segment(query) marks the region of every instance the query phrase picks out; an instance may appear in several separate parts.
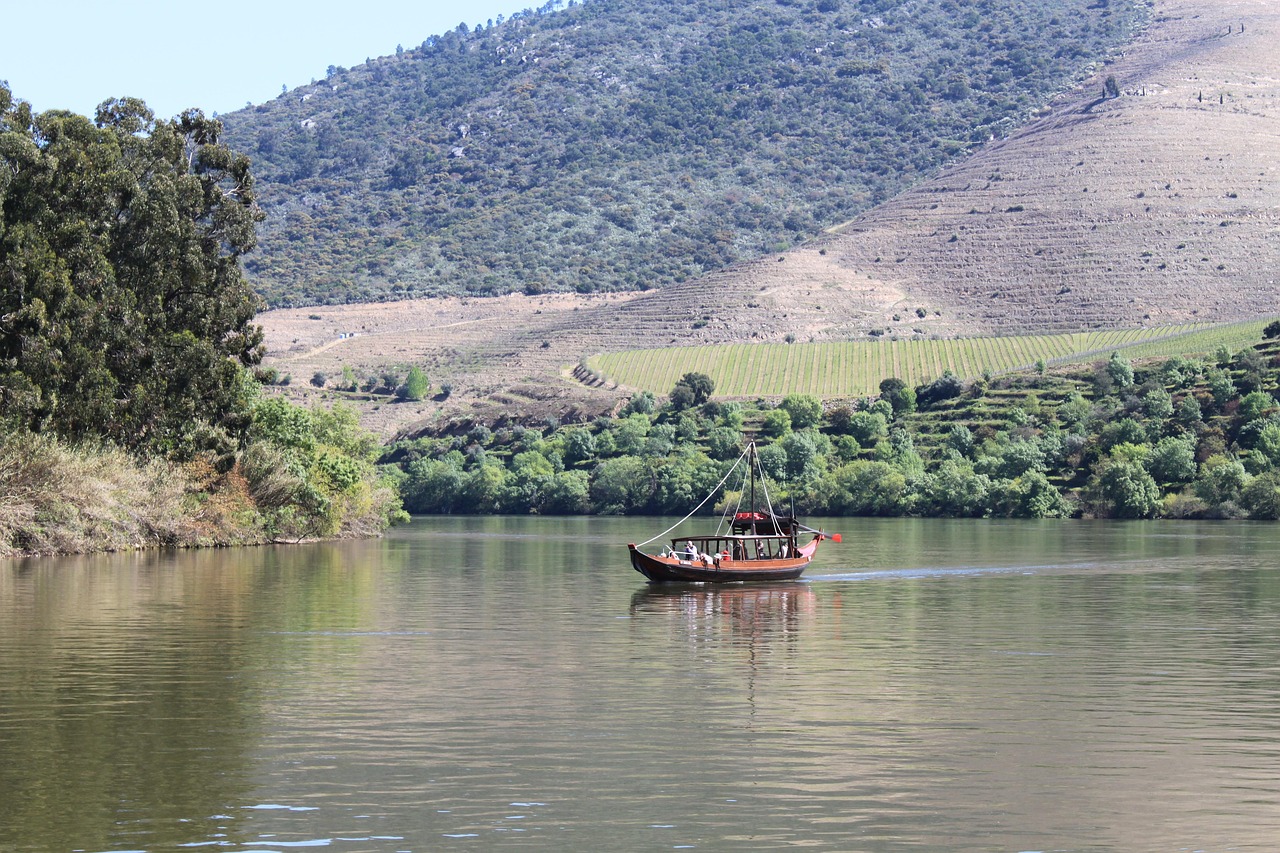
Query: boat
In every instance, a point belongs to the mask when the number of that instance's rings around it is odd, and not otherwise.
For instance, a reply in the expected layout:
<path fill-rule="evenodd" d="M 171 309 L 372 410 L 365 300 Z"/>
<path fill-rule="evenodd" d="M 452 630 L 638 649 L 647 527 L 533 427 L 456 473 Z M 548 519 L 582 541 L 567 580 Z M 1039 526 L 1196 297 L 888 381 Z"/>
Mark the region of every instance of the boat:
<path fill-rule="evenodd" d="M 639 545 L 628 543 L 631 566 L 653 583 L 715 583 L 788 581 L 799 578 L 816 554 L 819 544 L 827 538 L 840 543 L 841 536 L 803 525 L 795 517 L 794 509 L 786 516 L 773 509 L 766 487 L 762 488 L 764 509 L 756 508 L 757 484 L 764 484 L 756 448 L 752 441 L 717 487 L 691 513 L 671 528 Z M 656 554 L 641 549 L 676 529 L 695 514 L 745 462 L 746 468 L 741 496 L 748 494 L 745 479 L 750 478 L 750 504 L 744 509 L 741 504 L 726 512 L 714 532 L 674 537 Z"/>

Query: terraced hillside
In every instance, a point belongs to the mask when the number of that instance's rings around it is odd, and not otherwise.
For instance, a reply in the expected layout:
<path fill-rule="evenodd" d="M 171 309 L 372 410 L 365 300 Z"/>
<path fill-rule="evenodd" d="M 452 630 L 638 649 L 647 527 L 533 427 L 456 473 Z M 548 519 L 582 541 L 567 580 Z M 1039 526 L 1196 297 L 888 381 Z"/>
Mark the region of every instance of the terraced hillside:
<path fill-rule="evenodd" d="M 308 308 L 264 316 L 273 353 L 301 379 L 313 364 L 339 368 L 345 358 L 425 363 L 437 381 L 446 376 L 456 389 L 449 405 L 468 409 L 515 385 L 542 395 L 551 414 L 609 407 L 609 396 L 565 379 L 565 369 L 592 355 L 619 350 L 724 343 L 867 339 L 872 332 L 903 337 L 1101 329 L 1242 319 L 1280 313 L 1275 279 L 1280 260 L 1280 16 L 1280 4 L 1234 0 L 1156 0 L 1154 22 L 1140 42 L 1080 91 L 1060 99 L 1025 129 L 804 247 L 649 293 L 597 299 L 507 297 L 501 300 L 422 300 L 384 305 L 315 309 L 333 333 L 357 313 L 378 337 L 349 341 L 318 355 L 290 342 L 307 323 Z M 388 433 L 439 411 L 440 405 L 382 410 L 380 425 Z M 1114 76 L 1121 96 L 1100 98 L 1108 76 Z"/>
<path fill-rule="evenodd" d="M 1239 318 L 1277 310 L 1280 244 L 1280 4 L 1244 1 L 1160 0 L 1152 29 L 1126 56 L 1102 73 L 1092 88 L 1056 103 L 1051 111 L 1008 140 L 996 143 L 939 177 L 876 208 L 798 254 L 812 262 L 814 251 L 825 252 L 804 283 L 857 279 L 869 304 L 854 324 L 895 330 L 992 332 L 1070 330 Z M 765 288 L 786 289 L 798 283 L 785 262 L 742 271 Z M 1106 75 L 1115 77 L 1120 97 L 1102 98 Z M 917 304 L 928 310 L 923 320 L 909 314 Z"/>
<path fill-rule="evenodd" d="M 1055 334 L 938 339 L 884 339 L 793 344 L 734 344 L 614 352 L 588 359 L 581 369 L 588 377 L 663 396 L 688 372 L 695 371 L 711 377 L 718 395 L 743 398 L 783 396 L 800 392 L 830 399 L 877 396 L 881 379 L 892 376 L 916 386 L 938 378 L 948 371 L 964 379 L 1029 370 L 1043 362 L 1045 367 L 1098 361 L 1117 351 L 1128 359 L 1215 352 L 1221 345 L 1234 352 L 1259 340 L 1267 320 L 1254 320 L 1214 326 L 1192 325 Z"/>

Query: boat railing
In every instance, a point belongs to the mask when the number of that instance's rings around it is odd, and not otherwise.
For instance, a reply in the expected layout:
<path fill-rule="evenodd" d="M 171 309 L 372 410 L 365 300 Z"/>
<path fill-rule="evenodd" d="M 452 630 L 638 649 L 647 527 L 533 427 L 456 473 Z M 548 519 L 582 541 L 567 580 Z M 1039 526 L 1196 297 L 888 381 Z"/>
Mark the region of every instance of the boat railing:
<path fill-rule="evenodd" d="M 746 561 L 783 558 L 794 556 L 798 550 L 794 535 L 721 535 L 717 536 L 697 535 L 672 538 L 670 555 L 679 558 L 687 555 L 687 543 L 693 543 L 697 551 L 697 558 L 710 557 L 728 558 L 737 561 Z"/>

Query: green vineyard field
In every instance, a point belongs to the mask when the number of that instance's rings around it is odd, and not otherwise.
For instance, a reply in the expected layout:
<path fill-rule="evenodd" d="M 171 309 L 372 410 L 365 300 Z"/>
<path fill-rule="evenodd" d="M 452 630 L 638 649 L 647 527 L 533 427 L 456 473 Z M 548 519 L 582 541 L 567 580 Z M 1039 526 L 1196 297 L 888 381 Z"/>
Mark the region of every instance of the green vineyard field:
<path fill-rule="evenodd" d="M 638 350 L 596 355 L 586 360 L 586 366 L 601 379 L 630 388 L 666 395 L 685 372 L 702 372 L 713 378 L 717 397 L 773 397 L 800 392 L 828 398 L 874 396 L 882 379 L 895 376 L 914 386 L 938 378 L 946 369 L 965 380 L 1032 369 L 1040 359 L 1051 366 L 1102 360 L 1116 351 L 1131 359 L 1213 352 L 1223 345 L 1233 350 L 1258 342 L 1267 318 L 1224 325 L 1193 324 L 1176 326 L 1045 335 L 923 340 L 882 340 L 788 344 L 742 344 Z"/>

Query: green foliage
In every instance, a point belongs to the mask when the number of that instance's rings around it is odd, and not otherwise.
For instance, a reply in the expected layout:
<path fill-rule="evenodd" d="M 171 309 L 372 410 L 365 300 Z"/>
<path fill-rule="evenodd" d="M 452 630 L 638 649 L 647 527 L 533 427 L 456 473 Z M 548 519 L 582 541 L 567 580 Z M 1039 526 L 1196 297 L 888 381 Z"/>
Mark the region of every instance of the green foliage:
<path fill-rule="evenodd" d="M 1112 458 L 1103 461 L 1095 472 L 1087 491 L 1096 514 L 1104 517 L 1127 518 L 1145 518 L 1153 515 L 1160 503 L 1160 491 L 1151 475 L 1137 462 L 1119 458 Z"/>
<path fill-rule="evenodd" d="M 1001 136 L 1130 36 L 1146 7 L 1128 0 L 994 0 L 977 13 L 967 4 L 784 2 L 747 6 L 716 0 L 658 0 L 642 4 L 595 0 L 521 13 L 495 26 L 450 32 L 281 95 L 271 102 L 225 116 L 237 147 L 249 151 L 262 178 L 264 252 L 248 268 L 273 306 L 417 294 L 618 290 L 682 281 L 804 239 L 897 193 L 993 135 Z"/>
<path fill-rule="evenodd" d="M 450 461 L 431 459 L 417 459 L 408 464 L 406 470 L 407 476 L 401 487 L 404 507 L 408 512 L 418 514 L 446 514 L 452 512 L 462 487 L 463 477 L 461 466 Z"/>
<path fill-rule="evenodd" d="M 867 448 L 873 447 L 877 442 L 888 434 L 887 422 L 884 413 L 872 411 L 862 411 L 856 413 L 851 417 L 847 431 L 862 447 Z"/>
<path fill-rule="evenodd" d="M 812 411 L 800 394 L 775 408 L 762 400 L 750 405 L 716 403 L 678 413 L 668 410 L 565 429 L 549 441 L 530 429 L 522 438 L 493 436 L 493 456 L 466 462 L 452 449 L 456 439 L 440 439 L 434 456 L 452 459 L 463 480 L 451 500 L 433 502 L 463 512 L 477 511 L 465 482 L 480 475 L 497 482 L 497 498 L 480 511 L 537 512 L 684 513 L 711 491 L 741 448 L 741 423 L 764 444 L 757 450 L 775 500 L 792 500 L 806 512 L 824 514 L 929 515 L 1043 518 L 1076 515 L 1122 518 L 1177 517 L 1269 518 L 1280 501 L 1272 496 L 1280 464 L 1280 416 L 1273 398 L 1278 376 L 1270 365 L 1280 346 L 1265 344 L 1235 360 L 1228 374 L 1184 357 L 1128 365 L 1142 381 L 1121 390 L 1108 376 L 1106 362 L 1072 371 L 993 379 L 980 396 L 966 394 L 936 401 L 927 411 L 903 412 L 887 426 L 894 409 L 886 399 L 833 406 L 825 427 L 792 428 L 792 411 Z M 565 505 L 550 499 L 561 453 L 578 458 L 568 447 L 586 443 L 587 435 L 595 439 L 595 457 L 575 462 L 578 478 Z M 1199 399 L 1210 409 L 1211 386 L 1235 389 L 1234 379 L 1244 371 L 1254 372 L 1258 389 L 1224 399 L 1216 414 L 1198 411 Z M 723 491 L 712 496 L 722 507 L 737 496 Z M 1184 384 L 1176 399 L 1161 383 Z M 886 383 L 890 396 L 906 384 Z M 704 431 L 704 418 L 720 424 Z"/>
<path fill-rule="evenodd" d="M 673 388 L 669 396 L 670 401 L 672 408 L 678 411 L 691 407 L 696 404 L 695 394 L 692 388 L 684 382 L 679 382 Z"/>
<path fill-rule="evenodd" d="M 1011 480 L 998 480 L 992 484 L 992 496 L 989 500 L 993 515 L 1021 518 L 1044 518 L 1059 517 L 1069 514 L 1070 507 L 1042 471 L 1032 470 Z"/>
<path fill-rule="evenodd" d="M 779 438 L 785 435 L 790 431 L 792 422 L 790 414 L 787 410 L 779 408 L 766 411 L 762 419 L 760 430 L 763 435 L 773 438 Z"/>
<path fill-rule="evenodd" d="M 1147 469 L 1157 483 L 1164 485 L 1181 484 L 1189 482 L 1196 475 L 1196 465 L 1194 453 L 1194 446 L 1191 441 L 1178 437 L 1167 437 L 1160 440 L 1151 451 L 1145 463 Z"/>
<path fill-rule="evenodd" d="M 1250 518 L 1265 520 L 1280 520 L 1280 475 L 1275 472 L 1266 472 L 1252 479 L 1241 492 L 1241 502 L 1248 511 Z"/>
<path fill-rule="evenodd" d="M 372 464 L 378 453 L 377 438 L 360 427 L 355 411 L 347 407 L 302 409 L 276 396 L 258 400 L 251 412 L 248 446 L 241 456 L 240 465 L 264 531 L 273 538 L 293 539 L 379 532 L 401 515 L 400 499 L 386 486 Z M 415 474 L 410 472 L 403 493 L 413 495 Z"/>
<path fill-rule="evenodd" d="M 916 411 L 916 392 L 902 380 L 896 377 L 891 377 L 883 380 L 879 387 L 881 398 L 890 404 L 895 418 Z"/>
<path fill-rule="evenodd" d="M 35 116 L 0 85 L 0 380 L 0 419 L 32 431 L 52 431 L 69 438 L 104 437 L 122 447 L 184 458 L 207 446 L 225 453 L 243 433 L 248 404 L 242 370 L 260 361 L 262 332 L 250 323 L 259 304 L 242 275 L 240 260 L 254 245 L 254 225 L 260 218 L 248 159 L 221 145 L 222 126 L 192 109 L 171 122 L 157 121 L 142 102 L 132 99 L 106 101 L 98 108 L 96 121 L 56 110 Z"/>
<path fill-rule="evenodd" d="M 684 374 L 674 387 L 670 395 L 673 407 L 679 410 L 706 403 L 709 399 L 714 390 L 714 383 L 707 374 L 696 372 L 690 372 Z"/>
<path fill-rule="evenodd" d="M 917 405 L 924 410 L 936 403 L 960 396 L 963 391 L 963 382 L 948 369 L 944 371 L 943 377 L 915 388 L 915 394 Z"/>
<path fill-rule="evenodd" d="M 638 414 L 649 414 L 653 412 L 656 406 L 655 395 L 649 391 L 640 391 L 629 400 L 626 406 L 623 410 L 623 415 Z"/>
<path fill-rule="evenodd" d="M 727 427 L 717 427 L 708 434 L 708 454 L 712 459 L 723 460 L 735 459 L 742 451 L 743 437 L 741 431 Z"/>
<path fill-rule="evenodd" d="M 831 512 L 843 515 L 893 516 L 907 513 L 913 505 L 905 476 L 890 464 L 878 461 L 855 461 L 837 469 L 826 485 L 826 504 Z"/>
<path fill-rule="evenodd" d="M 1107 375 L 1117 388 L 1124 389 L 1134 384 L 1134 374 L 1132 365 L 1130 361 L 1120 356 L 1119 352 L 1113 352 L 1105 367 Z"/>
<path fill-rule="evenodd" d="M 801 394 L 793 394 L 785 397 L 779 404 L 779 408 L 787 411 L 790 416 L 790 425 L 792 429 L 801 430 L 817 425 L 822 418 L 822 403 L 816 396 Z"/>
<path fill-rule="evenodd" d="M 1196 495 L 1213 509 L 1214 514 L 1229 517 L 1234 514 L 1232 507 L 1239 501 L 1241 492 L 1250 479 L 1248 474 L 1239 460 L 1220 454 L 1206 459 L 1193 486 Z"/>
<path fill-rule="evenodd" d="M 398 392 L 397 396 L 410 401 L 420 401 L 425 399 L 430 391 L 430 384 L 423 370 L 418 365 L 412 365 L 409 370 L 405 383 Z"/>
<path fill-rule="evenodd" d="M 1255 391 L 1246 395 L 1241 399 L 1237 413 L 1238 418 L 1243 424 L 1259 419 L 1265 414 L 1275 409 L 1276 401 L 1271 395 L 1261 391 Z"/>
<path fill-rule="evenodd" d="M 591 432 L 584 428 L 573 428 L 566 431 L 564 435 L 565 455 L 565 463 L 574 464 L 588 461 L 594 458 L 596 451 L 596 442 Z"/>

